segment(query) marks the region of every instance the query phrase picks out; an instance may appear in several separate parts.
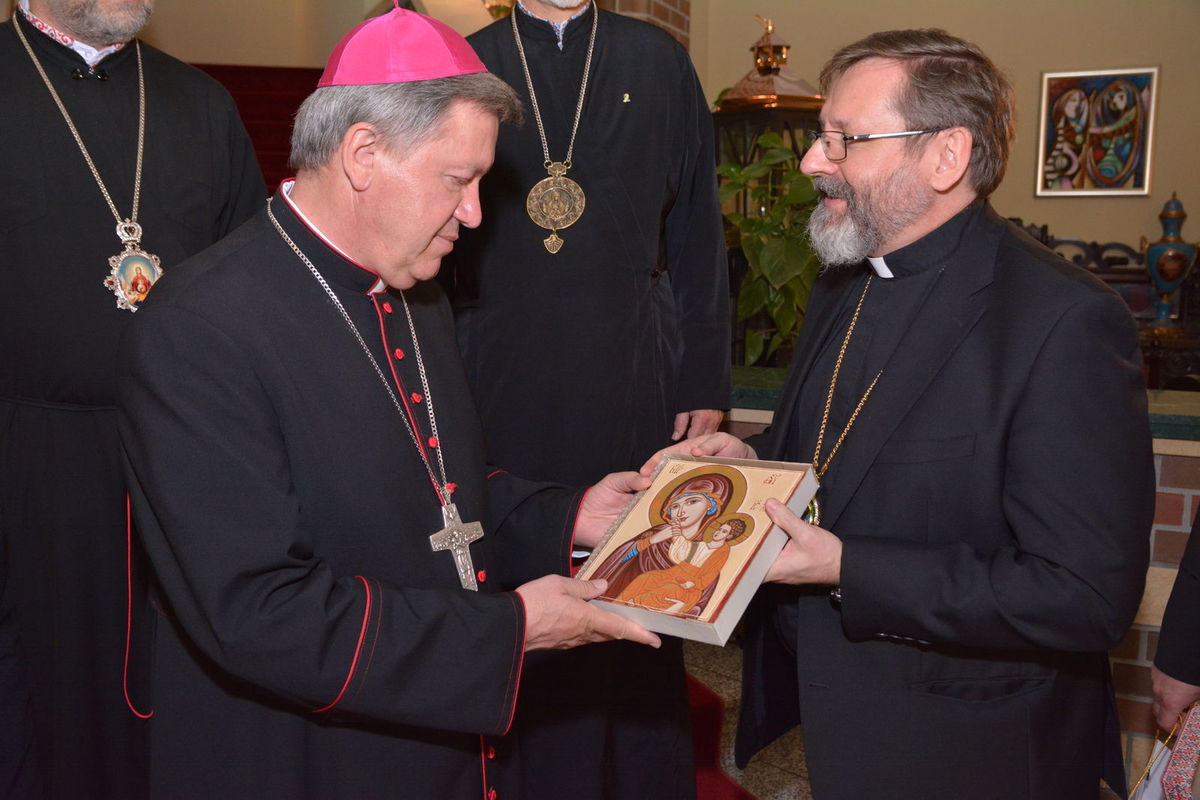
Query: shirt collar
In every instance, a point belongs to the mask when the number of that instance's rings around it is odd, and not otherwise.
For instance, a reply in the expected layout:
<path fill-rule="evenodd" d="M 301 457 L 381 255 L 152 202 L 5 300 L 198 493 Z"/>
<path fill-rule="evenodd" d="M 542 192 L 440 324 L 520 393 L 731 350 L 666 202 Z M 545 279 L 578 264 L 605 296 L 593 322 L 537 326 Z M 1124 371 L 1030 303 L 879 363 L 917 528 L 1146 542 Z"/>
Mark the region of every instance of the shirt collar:
<path fill-rule="evenodd" d="M 566 20 L 561 22 L 553 22 L 540 18 L 525 8 L 524 4 L 518 0 L 517 7 L 527 16 L 531 19 L 546 23 L 552 28 L 556 36 L 558 49 L 562 50 L 564 46 L 564 39 L 567 26 L 573 21 L 582 17 L 587 13 L 591 6 L 590 2 L 585 5 L 581 10 Z"/>
<path fill-rule="evenodd" d="M 938 228 L 916 241 L 886 255 L 886 264 L 884 258 L 869 258 L 872 268 L 882 277 L 903 277 L 920 273 L 928 269 L 945 267 L 957 251 L 964 236 L 981 216 L 985 203 L 982 198 L 978 198 Z M 877 260 L 890 274 L 886 275 L 878 269 Z"/>
<path fill-rule="evenodd" d="M 58 43 L 76 52 L 90 67 L 94 67 L 106 57 L 124 48 L 129 42 L 122 42 L 106 46 L 98 49 L 80 41 L 69 35 L 55 28 L 48 23 L 34 15 L 29 9 L 29 0 L 19 0 L 18 7 L 28 22 L 38 30 Z"/>
<path fill-rule="evenodd" d="M 340 270 L 338 275 L 330 275 L 329 277 L 340 277 L 343 272 L 355 289 L 370 294 L 386 291 L 388 287 L 376 271 L 359 263 L 323 233 L 304 213 L 290 196 L 295 182 L 293 177 L 282 182 L 276 195 L 284 200 L 283 204 L 298 220 L 314 238 L 318 240 L 355 270 Z"/>
<path fill-rule="evenodd" d="M 889 279 L 894 277 L 894 275 L 886 263 L 884 257 L 870 257 L 866 258 L 876 275 L 882 278 Z"/>

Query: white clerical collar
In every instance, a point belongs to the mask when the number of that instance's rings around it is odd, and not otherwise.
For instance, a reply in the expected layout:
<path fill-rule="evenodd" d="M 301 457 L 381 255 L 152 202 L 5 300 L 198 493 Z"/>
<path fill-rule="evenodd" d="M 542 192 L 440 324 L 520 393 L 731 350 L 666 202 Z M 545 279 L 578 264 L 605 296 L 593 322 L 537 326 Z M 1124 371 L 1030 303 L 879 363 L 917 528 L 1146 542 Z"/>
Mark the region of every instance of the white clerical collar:
<path fill-rule="evenodd" d="M 295 184 L 295 179 L 291 178 L 282 182 L 279 186 L 279 191 L 290 208 L 309 230 L 343 258 L 356 266 L 369 272 L 377 274 L 374 270 L 362 265 L 328 237 L 307 217 L 290 196 Z M 386 290 L 387 286 L 380 276 L 375 284 L 368 290 L 367 294 L 375 294 Z"/>
<path fill-rule="evenodd" d="M 890 279 L 895 276 L 887 265 L 883 257 L 872 257 L 868 256 L 867 260 L 874 271 L 880 278 Z"/>
<path fill-rule="evenodd" d="M 517 5 L 520 10 L 528 16 L 539 21 L 548 23 L 553 29 L 556 35 L 558 48 L 562 50 L 564 46 L 565 29 L 569 23 L 583 16 L 587 11 L 590 6 L 590 2 L 584 5 L 581 10 L 566 20 L 561 22 L 553 22 L 539 17 L 526 9 L 523 3 L 519 1 Z"/>
<path fill-rule="evenodd" d="M 60 44 L 71 49 L 81 56 L 91 69 L 108 56 L 124 48 L 128 42 L 122 42 L 106 46 L 98 49 L 78 40 L 71 36 L 55 28 L 48 23 L 34 15 L 29 9 L 29 0 L 19 0 L 18 6 L 28 22 L 37 29 Z"/>

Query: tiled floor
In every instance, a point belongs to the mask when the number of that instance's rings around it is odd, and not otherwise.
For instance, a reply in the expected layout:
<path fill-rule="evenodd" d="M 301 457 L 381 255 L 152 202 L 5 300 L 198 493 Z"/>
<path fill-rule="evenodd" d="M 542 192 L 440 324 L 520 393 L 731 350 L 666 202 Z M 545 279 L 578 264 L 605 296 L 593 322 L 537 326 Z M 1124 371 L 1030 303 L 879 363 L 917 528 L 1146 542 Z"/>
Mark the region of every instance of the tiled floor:
<path fill-rule="evenodd" d="M 725 723 L 722 733 L 722 766 L 729 775 L 760 800 L 813 800 L 809 788 L 802 740 L 799 729 L 795 729 L 755 757 L 745 770 L 738 770 L 733 763 L 733 737 L 740 695 L 740 650 L 732 643 L 724 648 L 685 640 L 684 647 L 685 659 L 689 673 L 723 699 Z"/>

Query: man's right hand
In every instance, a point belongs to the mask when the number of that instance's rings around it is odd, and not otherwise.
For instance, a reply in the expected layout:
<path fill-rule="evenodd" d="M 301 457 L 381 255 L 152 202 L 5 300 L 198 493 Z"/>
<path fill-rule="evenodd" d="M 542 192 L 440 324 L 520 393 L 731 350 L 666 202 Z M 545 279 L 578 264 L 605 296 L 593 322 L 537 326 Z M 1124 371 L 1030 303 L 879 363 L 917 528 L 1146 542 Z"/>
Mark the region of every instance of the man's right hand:
<path fill-rule="evenodd" d="M 710 457 L 749 459 L 757 459 L 754 449 L 743 441 L 725 432 L 717 432 L 689 439 L 661 450 L 654 454 L 640 469 L 641 475 L 650 475 L 664 455 L 680 453 L 701 458 Z"/>
<path fill-rule="evenodd" d="M 586 602 L 600 595 L 608 585 L 604 580 L 582 581 L 549 574 L 516 588 L 524 604 L 526 621 L 525 636 L 525 651 L 553 649 L 568 649 L 588 643 L 620 639 L 638 642 L 657 648 L 662 645 L 659 637 L 632 621 Z"/>

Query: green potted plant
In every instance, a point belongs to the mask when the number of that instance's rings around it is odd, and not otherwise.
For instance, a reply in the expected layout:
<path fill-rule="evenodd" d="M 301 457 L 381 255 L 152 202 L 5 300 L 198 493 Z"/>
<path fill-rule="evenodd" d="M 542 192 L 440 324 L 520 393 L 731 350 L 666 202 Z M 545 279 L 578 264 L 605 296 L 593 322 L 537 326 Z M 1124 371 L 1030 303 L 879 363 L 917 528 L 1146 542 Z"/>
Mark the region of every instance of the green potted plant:
<path fill-rule="evenodd" d="M 810 178 L 799 172 L 799 157 L 776 132 L 767 132 L 757 139 L 757 159 L 746 164 L 725 163 L 718 167 L 718 174 L 724 179 L 720 189 L 722 204 L 729 208 L 736 200 L 740 210 L 725 213 L 727 234 L 730 246 L 739 246 L 746 259 L 747 270 L 738 290 L 737 319 L 747 324 L 745 332 L 745 365 L 769 359 L 781 349 L 791 350 L 801 325 L 811 289 L 821 265 L 808 243 L 806 229 L 808 218 L 819 197 Z"/>

